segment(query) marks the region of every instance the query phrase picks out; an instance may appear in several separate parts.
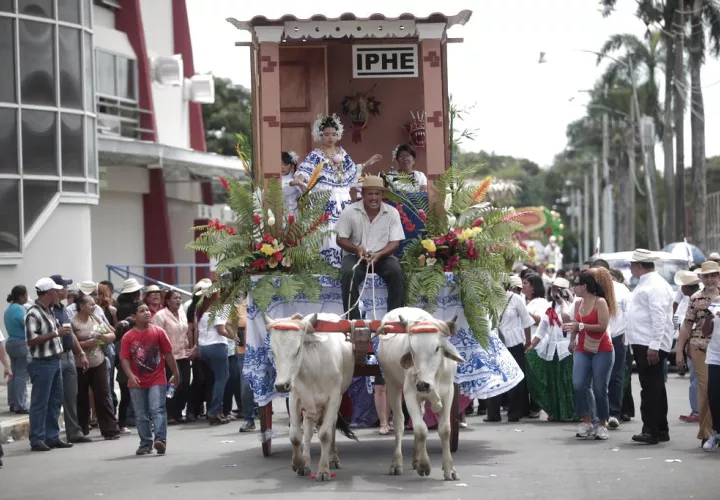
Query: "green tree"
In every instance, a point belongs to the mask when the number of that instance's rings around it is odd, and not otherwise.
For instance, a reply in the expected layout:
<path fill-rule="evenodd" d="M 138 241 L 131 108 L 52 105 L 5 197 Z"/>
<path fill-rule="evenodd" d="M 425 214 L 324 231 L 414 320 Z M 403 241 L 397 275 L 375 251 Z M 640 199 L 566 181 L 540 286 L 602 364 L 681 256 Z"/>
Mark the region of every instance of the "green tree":
<path fill-rule="evenodd" d="M 215 77 L 215 103 L 203 105 L 202 110 L 206 133 L 207 151 L 229 156 L 236 156 L 237 134 L 241 134 L 248 138 L 252 138 L 252 121 L 251 117 L 252 101 L 250 90 L 240 85 L 236 85 L 229 79 Z"/>

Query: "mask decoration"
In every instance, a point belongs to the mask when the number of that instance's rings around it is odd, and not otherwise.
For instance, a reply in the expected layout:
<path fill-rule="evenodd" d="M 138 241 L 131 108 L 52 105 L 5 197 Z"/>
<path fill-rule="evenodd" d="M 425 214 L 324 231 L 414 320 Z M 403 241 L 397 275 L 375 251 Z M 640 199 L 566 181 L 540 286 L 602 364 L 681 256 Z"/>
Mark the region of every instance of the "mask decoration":
<path fill-rule="evenodd" d="M 425 148 L 426 130 L 426 112 L 417 111 L 417 112 L 410 111 L 412 120 L 404 124 L 404 128 L 408 134 L 412 145 L 417 148 Z"/>
<path fill-rule="evenodd" d="M 345 97 L 342 103 L 342 113 L 350 118 L 352 130 L 352 141 L 358 144 L 362 139 L 362 131 L 366 128 L 371 115 L 377 116 L 380 114 L 379 107 L 381 102 L 377 101 L 375 97 L 370 95 L 375 86 L 365 93 L 356 93 Z"/>

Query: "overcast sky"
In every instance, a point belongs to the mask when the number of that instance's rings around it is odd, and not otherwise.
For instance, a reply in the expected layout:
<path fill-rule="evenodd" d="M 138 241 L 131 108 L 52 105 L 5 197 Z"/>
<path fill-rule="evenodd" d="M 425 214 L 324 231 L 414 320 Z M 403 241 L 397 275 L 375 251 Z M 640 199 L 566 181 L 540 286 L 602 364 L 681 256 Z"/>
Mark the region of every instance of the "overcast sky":
<path fill-rule="evenodd" d="M 440 1 L 414 0 L 363 0 L 360 8 L 354 8 L 357 3 L 338 0 L 334 2 L 273 0 L 254 2 L 235 0 L 187 0 L 197 72 L 209 72 L 249 87 L 250 83 L 249 49 L 234 46 L 234 41 L 250 41 L 249 33 L 237 30 L 224 19 L 228 17 L 247 20 L 258 14 L 273 18 L 288 14 L 305 17 L 318 13 L 331 17 L 348 11 L 363 16 L 379 12 L 391 17 L 407 11 L 420 16 L 438 11 L 451 15 L 469 7 L 474 11 L 468 25 L 452 28 L 449 36 L 464 38 L 464 43 L 448 45 L 449 89 L 458 105 L 475 105 L 466 122 L 467 127 L 477 129 L 477 140 L 464 144 L 464 149 L 485 151 L 527 158 L 544 166 L 551 164 L 554 155 L 562 150 L 566 143 L 565 130 L 568 123 L 584 114 L 585 95 L 577 91 L 591 88 L 602 69 L 595 66 L 595 56 L 579 50 L 598 50 L 611 34 L 630 32 L 642 37 L 645 25 L 634 16 L 635 4 L 634 0 L 619 0 L 619 8 L 610 18 L 602 18 L 596 0 L 517 0 L 495 1 L 446 0 Z M 720 155 L 720 147 L 714 139 L 720 132 L 716 118 L 720 105 L 720 63 L 711 59 L 702 69 L 706 117 L 707 156 Z M 688 118 L 686 128 L 686 164 L 690 164 L 690 129 Z M 538 64 L 539 51 L 547 52 L 547 64 Z M 662 150 L 657 145 L 657 166 L 662 170 Z"/>

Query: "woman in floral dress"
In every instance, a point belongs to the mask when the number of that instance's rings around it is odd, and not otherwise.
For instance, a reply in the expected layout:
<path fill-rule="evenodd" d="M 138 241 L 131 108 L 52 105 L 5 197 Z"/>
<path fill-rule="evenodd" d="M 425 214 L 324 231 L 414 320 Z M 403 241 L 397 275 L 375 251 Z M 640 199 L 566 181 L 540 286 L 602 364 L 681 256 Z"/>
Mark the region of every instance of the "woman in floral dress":
<path fill-rule="evenodd" d="M 344 208 L 352 202 L 351 190 L 357 186 L 363 168 L 368 167 L 379 161 L 381 156 L 376 154 L 361 164 L 355 164 L 346 151 L 336 144 L 342 139 L 343 126 L 337 115 L 321 116 L 313 123 L 312 134 L 314 140 L 321 143 L 320 147 L 313 150 L 298 167 L 295 177 L 301 179 L 304 184 L 308 183 L 316 168 L 322 164 L 322 169 L 317 182 L 311 189 L 318 190 L 331 190 L 331 196 L 325 211 L 330 214 L 329 229 L 334 229 L 340 214 Z M 334 267 L 340 268 L 342 261 L 342 250 L 336 245 L 336 239 L 334 235 L 327 238 L 320 253 Z"/>

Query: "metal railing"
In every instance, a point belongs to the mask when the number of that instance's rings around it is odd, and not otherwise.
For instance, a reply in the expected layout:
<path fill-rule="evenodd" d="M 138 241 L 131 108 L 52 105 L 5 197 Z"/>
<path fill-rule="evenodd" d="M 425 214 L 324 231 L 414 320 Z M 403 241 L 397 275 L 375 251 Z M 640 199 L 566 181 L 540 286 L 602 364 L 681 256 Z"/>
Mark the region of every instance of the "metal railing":
<path fill-rule="evenodd" d="M 130 278 L 134 278 L 146 285 L 155 284 L 163 288 L 178 290 L 185 295 L 191 295 L 192 287 L 202 278 L 211 277 L 211 264 L 161 264 L 115 265 L 107 264 L 108 280 L 114 284 L 116 289 L 120 290 L 122 283 L 112 279 L 116 277 L 123 281 Z"/>
<path fill-rule="evenodd" d="M 136 139 L 140 139 L 143 133 L 152 133 L 152 131 L 141 127 L 141 119 L 143 114 L 152 114 L 152 112 L 138 107 L 137 103 L 132 101 L 110 96 L 102 95 L 96 95 L 97 125 L 98 133 L 107 135 L 120 136 Z"/>

